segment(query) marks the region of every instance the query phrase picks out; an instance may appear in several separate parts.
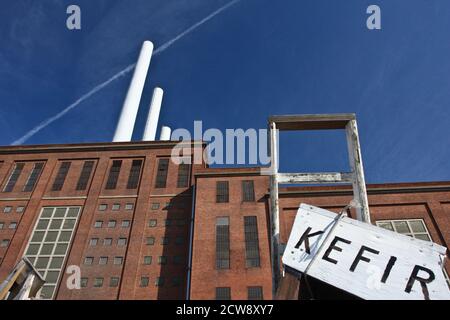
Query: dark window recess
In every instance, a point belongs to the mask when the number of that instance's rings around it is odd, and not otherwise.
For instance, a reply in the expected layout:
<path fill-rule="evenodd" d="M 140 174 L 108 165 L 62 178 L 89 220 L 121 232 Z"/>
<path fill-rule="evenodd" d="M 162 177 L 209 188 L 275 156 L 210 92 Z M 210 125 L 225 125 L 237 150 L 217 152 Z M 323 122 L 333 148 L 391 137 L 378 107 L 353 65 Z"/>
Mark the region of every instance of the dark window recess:
<path fill-rule="evenodd" d="M 229 217 L 223 217 L 217 218 L 216 225 L 216 269 L 229 269 L 230 265 L 230 254 L 229 225 Z"/>
<path fill-rule="evenodd" d="M 217 287 L 216 290 L 216 300 L 231 300 L 231 288 L 229 287 Z"/>
<path fill-rule="evenodd" d="M 242 181 L 243 200 L 245 202 L 253 202 L 255 201 L 254 186 L 254 182 L 250 180 L 251 181 Z"/>
<path fill-rule="evenodd" d="M 253 287 L 249 287 L 247 288 L 248 292 L 248 300 L 263 300 L 263 291 L 261 286 L 257 286 Z"/>
<path fill-rule="evenodd" d="M 14 168 L 3 191 L 6 192 L 12 192 L 14 188 L 16 183 L 18 180 L 24 167 L 24 163 L 16 163 Z"/>
<path fill-rule="evenodd" d="M 59 191 L 61 190 L 63 186 L 67 175 L 71 165 L 71 162 L 62 162 L 60 166 L 56 177 L 51 190 L 54 191 Z"/>
<path fill-rule="evenodd" d="M 94 161 L 85 161 L 79 178 L 76 188 L 77 191 L 86 190 L 94 165 Z"/>
<path fill-rule="evenodd" d="M 142 160 L 133 160 L 132 165 L 129 176 L 127 185 L 127 189 L 135 189 L 138 187 L 140 174 L 142 165 Z"/>
<path fill-rule="evenodd" d="M 229 185 L 228 181 L 217 181 L 216 184 L 216 202 L 219 203 L 225 203 L 229 202 Z"/>
<path fill-rule="evenodd" d="M 40 175 L 42 171 L 44 165 L 45 164 L 41 162 L 39 163 L 35 163 L 33 168 L 24 187 L 23 191 L 25 192 L 29 192 L 33 191 L 33 190 Z"/>
<path fill-rule="evenodd" d="M 155 188 L 164 188 L 166 187 L 166 183 L 168 171 L 169 159 L 160 159 L 158 165 L 158 169 L 157 173 L 156 182 Z"/>
<path fill-rule="evenodd" d="M 245 216 L 244 219 L 245 242 L 246 256 L 246 267 L 260 267 L 259 246 L 258 235 L 257 220 L 256 216 Z"/>
<path fill-rule="evenodd" d="M 188 164 L 181 163 L 179 166 L 178 170 L 178 174 L 177 187 L 180 188 L 188 187 L 189 181 L 189 177 L 190 165 Z"/>
<path fill-rule="evenodd" d="M 114 160 L 110 169 L 108 178 L 106 186 L 106 189 L 110 190 L 115 189 L 118 181 L 119 176 L 122 163 L 122 160 Z"/>

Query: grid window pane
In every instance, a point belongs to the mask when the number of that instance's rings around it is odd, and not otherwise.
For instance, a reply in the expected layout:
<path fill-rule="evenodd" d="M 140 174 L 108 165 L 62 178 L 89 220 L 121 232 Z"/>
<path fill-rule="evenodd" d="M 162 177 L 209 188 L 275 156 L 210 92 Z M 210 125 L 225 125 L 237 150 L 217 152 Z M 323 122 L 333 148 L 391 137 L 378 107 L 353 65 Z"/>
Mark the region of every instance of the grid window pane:
<path fill-rule="evenodd" d="M 112 207 L 112 211 L 116 211 L 120 210 L 120 204 L 113 204 Z"/>
<path fill-rule="evenodd" d="M 24 192 L 29 192 L 33 191 L 33 190 L 40 175 L 42 171 L 44 165 L 45 164 L 41 162 L 39 163 L 35 163 L 31 172 L 23 189 Z"/>
<path fill-rule="evenodd" d="M 112 238 L 105 238 L 103 241 L 103 245 L 106 246 L 111 246 L 112 242 Z"/>
<path fill-rule="evenodd" d="M 100 204 L 98 210 L 101 211 L 105 211 L 107 208 L 107 204 Z"/>
<path fill-rule="evenodd" d="M 190 165 L 188 164 L 181 163 L 178 168 L 178 172 L 177 187 L 180 188 L 184 188 L 188 186 L 189 184 L 189 177 Z"/>
<path fill-rule="evenodd" d="M 149 277 L 141 277 L 140 284 L 141 287 L 147 287 L 149 283 Z"/>
<path fill-rule="evenodd" d="M 150 220 L 149 221 L 149 227 L 156 227 L 157 223 L 157 220 L 156 219 L 152 219 Z"/>
<path fill-rule="evenodd" d="M 85 161 L 81 172 L 77 183 L 76 190 L 79 191 L 86 190 L 94 165 L 94 161 Z"/>
<path fill-rule="evenodd" d="M 248 300 L 263 300 L 263 291 L 261 286 L 257 286 L 253 287 L 248 287 Z"/>
<path fill-rule="evenodd" d="M 247 181 L 242 181 L 242 185 L 243 199 L 244 202 L 251 202 L 255 201 L 254 186 L 254 182 L 251 180 Z"/>
<path fill-rule="evenodd" d="M 159 256 L 158 260 L 158 264 L 162 265 L 166 265 L 167 263 L 167 257 L 165 256 Z"/>
<path fill-rule="evenodd" d="M 12 192 L 14 188 L 16 183 L 19 178 L 24 167 L 24 163 L 16 163 L 13 170 L 10 175 L 7 183 L 4 188 L 3 192 Z"/>
<path fill-rule="evenodd" d="M 138 187 L 140 174 L 143 160 L 133 160 L 132 165 L 130 172 L 128 181 L 127 185 L 127 189 L 135 189 Z"/>
<path fill-rule="evenodd" d="M 154 210 L 158 210 L 160 207 L 160 203 L 152 203 L 151 205 L 151 209 Z"/>
<path fill-rule="evenodd" d="M 257 221 L 257 216 L 245 216 L 244 219 L 245 242 L 246 254 L 246 267 L 260 267 L 259 246 L 258 234 Z"/>
<path fill-rule="evenodd" d="M 229 233 L 229 217 L 220 217 L 222 218 L 217 218 L 216 223 L 216 269 L 228 269 L 230 266 L 230 252 Z"/>
<path fill-rule="evenodd" d="M 147 237 L 146 240 L 146 244 L 149 245 L 154 245 L 155 241 L 155 238 L 153 237 Z"/>
<path fill-rule="evenodd" d="M 125 210 L 130 211 L 128 210 L 133 210 L 134 205 L 131 203 L 127 203 L 125 206 Z"/>
<path fill-rule="evenodd" d="M 229 287 L 217 287 L 216 290 L 216 300 L 231 300 L 231 288 Z"/>
<path fill-rule="evenodd" d="M 58 172 L 56 176 L 51 190 L 54 191 L 58 191 L 62 190 L 65 180 L 71 165 L 71 162 L 64 161 L 66 162 L 62 162 L 59 168 Z"/>
<path fill-rule="evenodd" d="M 156 179 L 155 188 L 165 188 L 166 186 L 167 177 L 168 173 L 169 159 L 159 159 L 157 173 Z"/>
<path fill-rule="evenodd" d="M 105 279 L 101 278 L 95 278 L 94 281 L 94 287 L 102 287 L 103 285 L 103 280 Z"/>
<path fill-rule="evenodd" d="M 119 277 L 112 277 L 110 278 L 110 282 L 109 286 L 112 287 L 118 287 L 119 281 Z"/>
<path fill-rule="evenodd" d="M 120 173 L 122 162 L 121 160 L 114 160 L 110 169 L 108 179 L 106 185 L 106 189 L 111 190 L 116 189 L 117 184 Z"/>
<path fill-rule="evenodd" d="M 152 256 L 145 256 L 144 259 L 144 265 L 151 265 L 152 263 Z"/>
<path fill-rule="evenodd" d="M 428 241 L 432 241 L 430 234 L 427 229 L 425 223 L 423 219 L 405 219 L 403 220 L 391 220 L 377 221 L 376 225 L 383 228 L 413 237 L 421 240 Z M 391 226 L 390 228 L 387 226 Z"/>
<path fill-rule="evenodd" d="M 404 234 L 409 234 L 411 232 L 406 221 L 394 221 L 394 225 L 397 232 Z"/>
<path fill-rule="evenodd" d="M 219 203 L 225 203 L 229 202 L 229 185 L 228 181 L 217 181 L 216 184 L 216 202 Z"/>

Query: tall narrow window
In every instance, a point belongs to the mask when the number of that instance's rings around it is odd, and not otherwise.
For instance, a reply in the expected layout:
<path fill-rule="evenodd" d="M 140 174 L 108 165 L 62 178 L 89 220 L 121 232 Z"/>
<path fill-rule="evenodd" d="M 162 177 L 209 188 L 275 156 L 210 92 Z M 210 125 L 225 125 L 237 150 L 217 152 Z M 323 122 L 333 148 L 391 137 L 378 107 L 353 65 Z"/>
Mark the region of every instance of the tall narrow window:
<path fill-rule="evenodd" d="M 216 300 L 231 300 L 231 288 L 229 287 L 217 287 L 216 290 Z"/>
<path fill-rule="evenodd" d="M 168 171 L 169 159 L 160 159 L 158 164 L 158 168 L 155 187 L 158 188 L 164 188 L 166 187 L 166 183 Z"/>
<path fill-rule="evenodd" d="M 132 165 L 130 172 L 128 181 L 127 185 L 127 189 L 136 189 L 138 186 L 139 180 L 142 164 L 142 160 L 133 160 Z"/>
<path fill-rule="evenodd" d="M 242 181 L 243 200 L 245 202 L 253 202 L 255 201 L 254 186 L 254 182 L 251 180 L 247 181 Z"/>
<path fill-rule="evenodd" d="M 33 168 L 23 189 L 24 192 L 32 192 L 40 175 L 42 171 L 44 164 L 45 163 L 40 162 L 39 163 L 35 163 Z"/>
<path fill-rule="evenodd" d="M 16 163 L 14 168 L 3 191 L 6 192 L 12 192 L 16 183 L 18 180 L 24 167 L 24 163 Z"/>
<path fill-rule="evenodd" d="M 86 190 L 94 165 L 94 161 L 85 161 L 79 178 L 78 181 L 76 188 L 77 191 Z"/>
<path fill-rule="evenodd" d="M 257 286 L 253 287 L 249 287 L 247 288 L 248 292 L 248 300 L 263 300 L 263 291 L 261 286 Z"/>
<path fill-rule="evenodd" d="M 221 217 L 216 219 L 216 269 L 229 269 L 230 265 L 230 257 L 229 226 L 229 217 Z"/>
<path fill-rule="evenodd" d="M 259 246 L 258 235 L 257 220 L 257 216 L 245 216 L 244 219 L 245 242 L 246 256 L 246 266 L 250 268 L 253 267 L 260 267 Z"/>
<path fill-rule="evenodd" d="M 178 174 L 177 187 L 180 188 L 188 187 L 189 181 L 189 176 L 190 166 L 189 164 L 181 163 L 179 166 L 178 170 Z"/>
<path fill-rule="evenodd" d="M 60 191 L 62 188 L 64 184 L 66 177 L 71 165 L 71 162 L 62 162 L 60 166 L 56 177 L 52 187 L 52 191 Z"/>
<path fill-rule="evenodd" d="M 115 189 L 118 181 L 119 176 L 122 163 L 122 161 L 120 160 L 114 160 L 110 169 L 108 178 L 106 186 L 106 189 L 113 190 L 111 189 Z"/>
<path fill-rule="evenodd" d="M 216 184 L 216 202 L 219 203 L 224 203 L 229 202 L 229 185 L 228 181 L 217 181 Z"/>

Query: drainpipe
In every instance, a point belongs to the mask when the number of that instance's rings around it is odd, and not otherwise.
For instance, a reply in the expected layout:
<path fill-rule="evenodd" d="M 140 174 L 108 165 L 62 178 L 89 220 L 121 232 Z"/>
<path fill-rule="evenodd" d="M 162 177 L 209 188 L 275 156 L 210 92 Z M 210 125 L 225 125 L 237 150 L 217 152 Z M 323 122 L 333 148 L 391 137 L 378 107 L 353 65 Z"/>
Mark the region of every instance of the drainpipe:
<path fill-rule="evenodd" d="M 196 191 L 196 178 L 194 178 L 195 182 L 193 186 L 192 195 L 192 206 L 191 217 L 190 232 L 189 253 L 188 271 L 187 278 L 186 299 L 186 300 L 190 300 L 191 275 L 192 263 L 192 252 L 193 248 L 194 230 L 195 205 Z"/>

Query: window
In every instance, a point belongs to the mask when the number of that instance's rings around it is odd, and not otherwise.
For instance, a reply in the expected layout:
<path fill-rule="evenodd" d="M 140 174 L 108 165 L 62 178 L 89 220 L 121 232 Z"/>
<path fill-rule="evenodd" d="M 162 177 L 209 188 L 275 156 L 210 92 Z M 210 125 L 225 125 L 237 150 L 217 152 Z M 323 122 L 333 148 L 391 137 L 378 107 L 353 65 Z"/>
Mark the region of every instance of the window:
<path fill-rule="evenodd" d="M 99 265 L 106 265 L 108 262 L 108 257 L 100 257 L 99 260 Z"/>
<path fill-rule="evenodd" d="M 123 229 L 124 228 L 128 228 L 130 225 L 130 220 L 123 220 L 121 225 Z"/>
<path fill-rule="evenodd" d="M 117 242 L 118 246 L 125 246 L 127 243 L 127 238 L 119 238 Z"/>
<path fill-rule="evenodd" d="M 44 165 L 44 163 L 40 162 L 39 163 L 35 163 L 31 172 L 23 189 L 24 192 L 29 192 L 33 191 L 33 190 L 40 175 Z"/>
<path fill-rule="evenodd" d="M 172 285 L 175 287 L 179 287 L 181 284 L 181 278 L 178 276 L 174 277 L 172 279 Z"/>
<path fill-rule="evenodd" d="M 12 172 L 11 173 L 7 183 L 4 188 L 3 192 L 12 192 L 19 178 L 24 167 L 24 163 L 16 163 Z"/>
<path fill-rule="evenodd" d="M 165 219 L 164 221 L 164 225 L 167 226 L 171 226 L 172 222 L 172 220 L 170 219 Z"/>
<path fill-rule="evenodd" d="M 156 219 L 152 219 L 150 220 L 149 221 L 149 227 L 156 227 L 157 223 L 157 220 Z"/>
<path fill-rule="evenodd" d="M 100 204 L 98 210 L 101 211 L 106 211 L 107 209 L 107 204 Z"/>
<path fill-rule="evenodd" d="M 243 201 L 244 202 L 253 202 L 255 201 L 254 186 L 254 182 L 251 180 L 247 181 L 242 181 L 242 189 L 243 195 L 242 193 Z"/>
<path fill-rule="evenodd" d="M 229 250 L 230 246 L 229 241 L 229 217 L 221 217 L 216 219 L 216 269 L 228 269 L 230 266 L 230 257 Z"/>
<path fill-rule="evenodd" d="M 161 240 L 161 245 L 168 245 L 169 243 L 169 238 L 167 237 L 162 237 Z"/>
<path fill-rule="evenodd" d="M 167 257 L 165 256 L 159 256 L 158 260 L 158 264 L 161 265 L 166 265 L 167 263 Z"/>
<path fill-rule="evenodd" d="M 112 238 L 105 238 L 103 241 L 103 245 L 106 246 L 111 246 L 112 242 Z"/>
<path fill-rule="evenodd" d="M 4 222 L 0 222 L 0 230 L 4 228 Z"/>
<path fill-rule="evenodd" d="M 106 189 L 111 190 L 115 189 L 117 185 L 118 179 L 119 176 L 122 163 L 122 161 L 120 160 L 114 160 L 110 169 L 108 178 L 106 186 Z"/>
<path fill-rule="evenodd" d="M 115 228 L 116 224 L 116 221 L 114 220 L 110 220 L 109 222 L 108 220 L 108 226 L 107 224 L 108 228 Z"/>
<path fill-rule="evenodd" d="M 130 170 L 129 178 L 128 181 L 127 185 L 127 189 L 136 189 L 138 186 L 139 180 L 142 164 L 142 160 L 133 160 L 131 169 Z"/>
<path fill-rule="evenodd" d="M 76 190 L 79 191 L 86 190 L 94 165 L 94 161 L 85 161 L 77 183 Z"/>
<path fill-rule="evenodd" d="M 144 276 L 142 277 L 141 278 L 140 283 L 140 287 L 147 287 L 149 283 L 149 277 Z"/>
<path fill-rule="evenodd" d="M 119 281 L 119 277 L 111 277 L 110 280 L 109 286 L 112 287 L 118 287 Z"/>
<path fill-rule="evenodd" d="M 98 243 L 98 238 L 91 238 L 89 244 L 91 246 L 96 246 Z"/>
<path fill-rule="evenodd" d="M 133 203 L 127 203 L 125 206 L 125 210 L 128 211 L 133 210 L 134 206 Z"/>
<path fill-rule="evenodd" d="M 153 237 L 147 237 L 146 240 L 146 244 L 149 245 L 154 245 L 155 241 L 155 238 Z"/>
<path fill-rule="evenodd" d="M 152 203 L 151 208 L 153 210 L 158 210 L 160 208 L 160 204 L 158 203 Z"/>
<path fill-rule="evenodd" d="M 24 209 L 25 209 L 24 206 L 18 206 L 16 209 L 16 213 L 23 213 Z"/>
<path fill-rule="evenodd" d="M 175 243 L 178 245 L 182 245 L 184 242 L 184 241 L 183 237 L 176 237 Z"/>
<path fill-rule="evenodd" d="M 166 183 L 168 171 L 169 159 L 159 159 L 158 167 L 157 172 L 155 188 L 164 188 L 166 187 Z"/>
<path fill-rule="evenodd" d="M 424 220 L 420 219 L 412 219 L 408 220 L 389 220 L 377 221 L 376 225 L 383 228 L 413 237 L 419 239 L 427 241 L 432 241 L 429 233 L 424 222 Z"/>
<path fill-rule="evenodd" d="M 151 265 L 152 263 L 152 256 L 144 256 L 144 265 Z"/>
<path fill-rule="evenodd" d="M 260 286 L 256 286 L 254 287 L 249 287 L 247 288 L 248 294 L 248 300 L 263 300 L 263 294 L 262 287 Z"/>
<path fill-rule="evenodd" d="M 95 278 L 94 281 L 94 285 L 92 286 L 97 287 L 102 287 L 103 285 L 103 281 L 104 279 L 100 277 L 99 278 Z"/>
<path fill-rule="evenodd" d="M 246 256 L 246 265 L 248 268 L 255 267 L 260 267 L 259 246 L 258 235 L 257 220 L 257 216 L 245 216 L 244 219 L 245 242 Z"/>
<path fill-rule="evenodd" d="M 29 259 L 40 272 L 46 281 L 42 289 L 40 297 L 44 299 L 52 299 L 57 286 L 58 280 L 61 276 L 62 270 L 72 238 L 76 224 L 80 214 L 81 207 L 43 207 L 41 211 L 32 233 L 24 255 Z M 86 257 L 86 264 L 92 264 L 93 258 Z"/>
<path fill-rule="evenodd" d="M 217 287 L 216 290 L 216 300 L 231 300 L 231 288 L 229 287 Z"/>
<path fill-rule="evenodd" d="M 84 277 L 83 276 L 80 280 L 80 286 L 83 288 L 87 287 L 88 283 L 88 278 Z"/>
<path fill-rule="evenodd" d="M 101 228 L 103 223 L 103 221 L 96 221 L 94 225 L 95 228 Z"/>
<path fill-rule="evenodd" d="M 92 265 L 93 263 L 94 258 L 92 257 L 85 257 L 84 262 L 85 265 Z"/>
<path fill-rule="evenodd" d="M 123 261 L 123 257 L 117 256 L 114 258 L 114 265 L 122 265 Z"/>
<path fill-rule="evenodd" d="M 10 241 L 9 239 L 3 239 L 0 244 L 0 247 L 7 247 L 9 245 Z"/>
<path fill-rule="evenodd" d="M 112 207 L 112 211 L 116 211 L 120 210 L 120 204 L 113 204 Z"/>
<path fill-rule="evenodd" d="M 11 229 L 16 229 L 17 225 L 17 222 L 12 222 L 10 223 L 8 228 Z"/>
<path fill-rule="evenodd" d="M 3 210 L 4 213 L 10 213 L 12 211 L 12 207 L 10 206 L 5 206 Z"/>
<path fill-rule="evenodd" d="M 71 165 L 71 162 L 64 161 L 66 162 L 62 162 L 60 166 L 51 190 L 54 191 L 58 191 L 62 190 L 65 180 Z"/>
<path fill-rule="evenodd" d="M 179 188 L 183 188 L 188 187 L 189 183 L 189 177 L 190 165 L 188 164 L 181 163 L 178 168 L 178 172 L 177 187 Z"/>
<path fill-rule="evenodd" d="M 164 285 L 164 277 L 157 277 L 155 280 L 155 286 L 156 286 L 160 287 Z"/>
<path fill-rule="evenodd" d="M 174 256 L 173 258 L 174 264 L 179 265 L 181 265 L 183 262 L 183 257 L 181 256 Z"/>
<path fill-rule="evenodd" d="M 216 202 L 219 203 L 225 203 L 229 202 L 229 185 L 228 181 L 217 181 L 216 184 Z"/>

